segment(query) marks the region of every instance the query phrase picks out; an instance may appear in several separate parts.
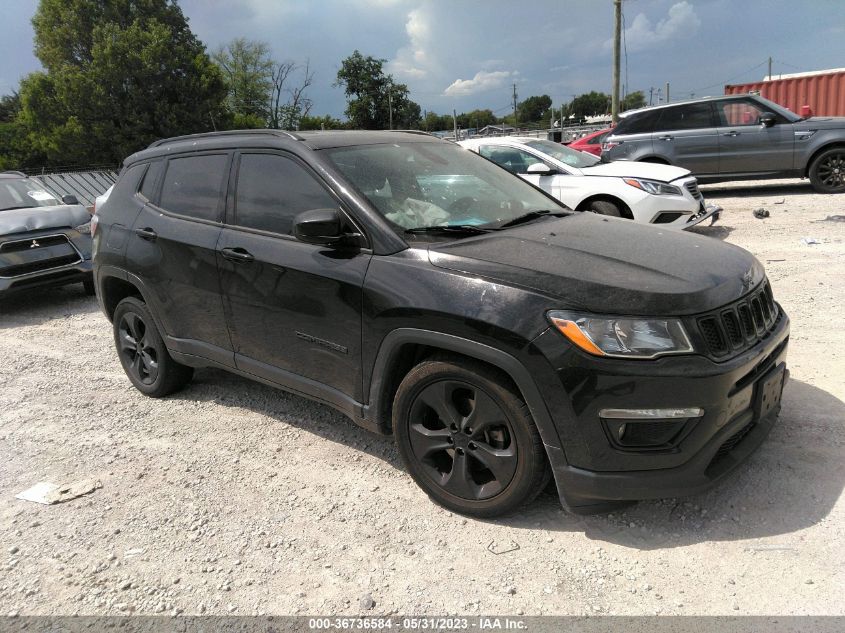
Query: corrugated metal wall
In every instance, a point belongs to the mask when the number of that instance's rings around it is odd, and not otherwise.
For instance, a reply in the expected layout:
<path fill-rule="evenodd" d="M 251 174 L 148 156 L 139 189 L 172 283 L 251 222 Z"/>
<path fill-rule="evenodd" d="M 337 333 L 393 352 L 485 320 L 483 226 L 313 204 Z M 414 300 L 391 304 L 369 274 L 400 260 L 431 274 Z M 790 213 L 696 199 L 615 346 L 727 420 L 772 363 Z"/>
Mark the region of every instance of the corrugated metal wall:
<path fill-rule="evenodd" d="M 68 195 L 75 195 L 80 203 L 87 207 L 92 205 L 96 197 L 102 194 L 116 181 L 117 172 L 109 170 L 99 171 L 69 172 L 49 174 L 42 174 L 31 176 L 34 180 L 42 182 L 46 188 L 61 196 Z"/>
<path fill-rule="evenodd" d="M 845 71 L 827 73 L 778 79 L 754 83 L 725 86 L 725 94 L 739 94 L 758 90 L 761 96 L 790 109 L 800 115 L 802 106 L 809 105 L 814 116 L 845 116 Z"/>

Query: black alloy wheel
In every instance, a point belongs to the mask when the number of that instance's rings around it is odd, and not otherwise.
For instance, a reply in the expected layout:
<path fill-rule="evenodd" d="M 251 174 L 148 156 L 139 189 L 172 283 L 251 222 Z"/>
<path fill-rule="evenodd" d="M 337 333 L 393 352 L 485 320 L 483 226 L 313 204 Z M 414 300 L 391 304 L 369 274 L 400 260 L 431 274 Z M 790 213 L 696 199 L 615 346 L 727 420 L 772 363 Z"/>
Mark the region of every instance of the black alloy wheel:
<path fill-rule="evenodd" d="M 151 313 L 143 301 L 135 297 L 128 297 L 118 303 L 113 316 L 114 337 L 118 356 L 125 372 L 134 386 L 145 395 L 153 397 L 163 397 L 180 389 L 192 379 L 193 368 L 178 363 L 171 357 L 157 328 Z"/>
<path fill-rule="evenodd" d="M 397 390 L 393 410 L 394 431 L 401 456 L 412 477 L 435 502 L 461 513 L 481 517 L 498 516 L 512 512 L 535 498 L 547 483 L 550 473 L 541 439 L 526 405 L 507 378 L 494 369 L 471 359 L 433 358 L 418 365 L 409 372 Z"/>
<path fill-rule="evenodd" d="M 813 187 L 818 191 L 824 193 L 838 193 L 845 192 L 845 147 L 839 147 L 825 151 L 816 158 L 811 167 L 809 175 Z"/>
<path fill-rule="evenodd" d="M 473 500 L 489 499 L 504 490 L 512 481 L 517 467 L 517 448 L 513 431 L 506 415 L 493 399 L 476 386 L 463 382 L 442 380 L 429 384 L 417 396 L 411 408 L 409 424 L 409 433 L 412 450 L 427 476 L 446 491 L 462 499 Z"/>
<path fill-rule="evenodd" d="M 158 353 L 150 343 L 148 336 L 148 326 L 136 312 L 127 312 L 122 316 L 118 325 L 118 351 L 125 367 L 129 367 L 135 378 L 146 385 L 152 385 L 158 377 L 159 371 Z"/>

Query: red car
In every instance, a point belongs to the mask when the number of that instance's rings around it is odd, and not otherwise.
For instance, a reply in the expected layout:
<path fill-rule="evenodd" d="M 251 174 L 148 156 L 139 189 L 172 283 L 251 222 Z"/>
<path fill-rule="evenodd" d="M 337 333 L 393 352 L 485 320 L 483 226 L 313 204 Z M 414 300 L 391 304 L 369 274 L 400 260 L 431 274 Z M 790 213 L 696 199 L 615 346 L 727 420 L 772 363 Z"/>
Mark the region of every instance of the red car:
<path fill-rule="evenodd" d="M 567 146 L 573 149 L 593 154 L 597 156 L 601 156 L 601 144 L 612 128 L 605 129 L 590 133 L 585 136 L 568 143 Z"/>

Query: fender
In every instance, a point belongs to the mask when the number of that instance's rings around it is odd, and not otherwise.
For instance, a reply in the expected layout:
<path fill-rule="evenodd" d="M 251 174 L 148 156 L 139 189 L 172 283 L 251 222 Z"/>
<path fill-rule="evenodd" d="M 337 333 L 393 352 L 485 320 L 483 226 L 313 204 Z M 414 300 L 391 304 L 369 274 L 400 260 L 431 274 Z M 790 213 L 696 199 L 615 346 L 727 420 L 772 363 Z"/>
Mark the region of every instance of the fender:
<path fill-rule="evenodd" d="M 401 346 L 408 343 L 419 344 L 459 353 L 488 363 L 505 372 L 514 382 L 519 389 L 528 406 L 545 446 L 549 449 L 555 449 L 562 453 L 559 436 L 543 399 L 533 379 L 528 371 L 516 358 L 501 350 L 475 341 L 444 333 L 414 328 L 399 328 L 391 332 L 382 340 L 373 369 L 369 395 L 369 404 L 365 406 L 365 416 L 373 420 L 380 420 L 384 414 L 381 410 L 381 397 L 386 381 L 386 373 Z"/>

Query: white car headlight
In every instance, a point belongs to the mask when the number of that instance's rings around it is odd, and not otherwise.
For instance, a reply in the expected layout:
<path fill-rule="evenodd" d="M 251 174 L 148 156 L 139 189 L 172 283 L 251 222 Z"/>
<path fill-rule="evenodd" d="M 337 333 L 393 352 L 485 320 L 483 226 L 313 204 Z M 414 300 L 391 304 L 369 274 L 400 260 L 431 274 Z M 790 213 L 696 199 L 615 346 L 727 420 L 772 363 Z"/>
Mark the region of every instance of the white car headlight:
<path fill-rule="evenodd" d="M 690 353 L 694 351 L 683 325 L 679 319 L 646 318 L 582 315 L 559 311 L 550 311 L 548 317 L 552 324 L 574 344 L 581 349 L 596 356 L 649 359 L 664 355 Z"/>
<path fill-rule="evenodd" d="M 682 192 L 679 187 L 658 181 L 638 178 L 624 178 L 624 182 L 629 185 L 635 187 L 653 195 L 670 195 L 681 196 Z"/>

